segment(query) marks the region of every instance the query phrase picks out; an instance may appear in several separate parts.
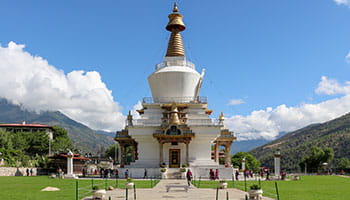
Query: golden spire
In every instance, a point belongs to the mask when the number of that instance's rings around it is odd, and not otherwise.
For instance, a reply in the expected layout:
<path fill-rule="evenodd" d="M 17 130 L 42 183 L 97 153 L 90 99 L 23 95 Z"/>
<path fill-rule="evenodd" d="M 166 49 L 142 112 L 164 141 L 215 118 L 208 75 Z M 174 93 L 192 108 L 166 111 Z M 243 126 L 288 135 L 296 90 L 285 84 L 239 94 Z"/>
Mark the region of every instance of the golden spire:
<path fill-rule="evenodd" d="M 168 16 L 169 20 L 168 25 L 167 23 L 166 29 L 171 32 L 171 35 L 169 41 L 166 55 L 167 57 L 180 56 L 185 56 L 183 42 L 182 43 L 182 38 L 180 32 L 186 29 L 185 25 L 182 20 L 183 16 L 179 13 L 178 12 L 178 8 L 176 3 L 174 3 L 173 13 Z"/>

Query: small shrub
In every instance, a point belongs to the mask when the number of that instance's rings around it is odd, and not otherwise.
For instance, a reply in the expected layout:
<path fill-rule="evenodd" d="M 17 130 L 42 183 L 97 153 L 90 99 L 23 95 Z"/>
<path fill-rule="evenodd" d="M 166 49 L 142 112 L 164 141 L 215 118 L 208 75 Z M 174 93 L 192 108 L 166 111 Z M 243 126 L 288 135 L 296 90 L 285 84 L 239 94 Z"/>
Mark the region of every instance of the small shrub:
<path fill-rule="evenodd" d="M 94 185 L 92 189 L 95 190 L 99 190 L 100 189 L 99 186 L 95 185 L 95 187 Z"/>
<path fill-rule="evenodd" d="M 131 178 L 127 178 L 127 182 L 130 183 L 132 182 L 132 179 Z"/>
<path fill-rule="evenodd" d="M 258 185 L 256 184 L 255 184 L 254 184 L 250 186 L 250 189 L 253 190 L 258 190 L 262 188 Z"/>
<path fill-rule="evenodd" d="M 184 163 L 186 164 L 182 164 L 182 168 L 184 168 L 188 167 L 188 164 Z"/>
<path fill-rule="evenodd" d="M 166 168 L 162 168 L 160 171 L 163 173 L 166 172 Z"/>
<path fill-rule="evenodd" d="M 186 168 L 180 168 L 180 172 L 184 173 L 185 171 L 186 173 Z"/>
<path fill-rule="evenodd" d="M 226 183 L 228 181 L 224 180 L 219 180 L 219 183 Z"/>

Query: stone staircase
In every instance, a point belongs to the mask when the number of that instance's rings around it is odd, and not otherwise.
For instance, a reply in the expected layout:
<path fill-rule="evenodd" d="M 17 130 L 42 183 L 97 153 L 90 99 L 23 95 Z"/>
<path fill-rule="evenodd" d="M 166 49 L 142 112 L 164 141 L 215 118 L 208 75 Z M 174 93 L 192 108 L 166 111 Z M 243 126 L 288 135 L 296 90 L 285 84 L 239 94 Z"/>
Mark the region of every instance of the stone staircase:
<path fill-rule="evenodd" d="M 167 168 L 166 175 L 165 173 L 166 179 L 182 179 L 182 173 L 180 172 L 180 168 Z"/>

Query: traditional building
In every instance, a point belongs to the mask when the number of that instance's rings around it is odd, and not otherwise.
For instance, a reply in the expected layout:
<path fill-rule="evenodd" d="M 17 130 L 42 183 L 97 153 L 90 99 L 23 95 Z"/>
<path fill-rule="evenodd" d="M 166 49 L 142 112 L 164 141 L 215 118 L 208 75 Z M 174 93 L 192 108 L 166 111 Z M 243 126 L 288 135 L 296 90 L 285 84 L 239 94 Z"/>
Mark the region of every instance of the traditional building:
<path fill-rule="evenodd" d="M 141 118 L 135 120 L 129 112 L 125 128 L 121 131 L 118 131 L 115 139 L 120 145 L 120 159 L 122 166 L 129 168 L 156 168 L 164 164 L 171 168 L 179 168 L 182 164 L 186 164 L 195 170 L 201 168 L 219 168 L 219 147 L 224 145 L 226 154 L 225 157 L 226 166 L 230 167 L 230 149 L 232 142 L 236 139 L 231 131 L 225 128 L 224 123 L 224 117 L 222 112 L 218 120 L 210 118 L 212 111 L 207 108 L 208 102 L 206 97 L 199 96 L 202 83 L 204 78 L 205 70 L 200 73 L 196 71 L 195 65 L 186 59 L 181 33 L 186 27 L 182 20 L 183 16 L 178 11 L 177 5 L 175 3 L 173 11 L 168 17 L 169 21 L 165 29 L 171 33 L 164 61 L 155 66 L 155 71 L 147 78 L 152 92 L 152 97 L 144 97 L 142 103 L 142 109 L 138 110 Z M 212 149 L 214 149 L 214 155 L 212 160 Z"/>

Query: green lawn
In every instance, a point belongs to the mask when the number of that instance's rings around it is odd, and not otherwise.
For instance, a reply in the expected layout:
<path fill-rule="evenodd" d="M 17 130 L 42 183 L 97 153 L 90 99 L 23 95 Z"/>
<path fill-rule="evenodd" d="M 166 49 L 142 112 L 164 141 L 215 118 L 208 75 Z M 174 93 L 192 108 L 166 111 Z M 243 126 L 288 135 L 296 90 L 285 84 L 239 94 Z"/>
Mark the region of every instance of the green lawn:
<path fill-rule="evenodd" d="M 36 177 L 0 177 L 0 199 L 23 200 L 40 200 L 44 199 L 57 200 L 74 200 L 75 196 L 76 180 L 66 179 L 52 179 L 45 176 L 38 176 Z M 80 189 L 79 192 L 79 197 L 90 195 L 91 188 L 92 182 L 90 178 L 85 180 L 79 180 L 78 183 Z M 104 180 L 94 180 L 94 185 L 99 185 L 100 188 L 104 188 L 106 185 L 116 187 L 116 180 L 107 180 L 107 182 Z M 151 181 L 147 180 L 134 181 L 136 188 L 151 188 Z M 43 192 L 39 190 L 49 186 L 60 188 L 60 191 L 48 192 Z M 125 180 L 118 180 L 118 188 L 125 188 Z M 155 184 L 153 180 L 153 186 L 160 181 L 155 182 Z"/>
<path fill-rule="evenodd" d="M 300 181 L 277 181 L 280 196 L 280 200 L 296 200 L 300 199 L 307 200 L 350 200 L 350 178 L 346 178 L 335 176 L 302 176 Z M 276 199 L 275 181 L 261 181 L 261 186 L 264 192 L 264 196 L 268 196 Z M 218 182 L 216 181 L 201 181 L 200 188 L 217 188 Z M 234 183 L 234 187 L 245 191 L 245 186 L 244 181 L 235 181 Z M 248 191 L 250 185 L 254 184 L 258 184 L 258 181 L 247 181 L 247 185 Z M 228 180 L 228 187 L 231 188 L 233 187 L 233 182 Z M 198 186 L 198 180 L 194 183 Z"/>

